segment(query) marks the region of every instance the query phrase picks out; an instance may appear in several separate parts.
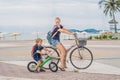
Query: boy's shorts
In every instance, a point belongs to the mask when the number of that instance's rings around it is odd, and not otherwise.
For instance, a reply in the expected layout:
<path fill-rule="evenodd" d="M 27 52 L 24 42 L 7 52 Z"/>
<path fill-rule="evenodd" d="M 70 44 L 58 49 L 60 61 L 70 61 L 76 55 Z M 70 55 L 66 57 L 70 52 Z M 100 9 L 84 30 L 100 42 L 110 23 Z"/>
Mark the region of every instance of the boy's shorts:
<path fill-rule="evenodd" d="M 36 62 L 37 60 L 37 62 L 42 59 L 41 55 L 37 53 L 34 53 L 33 57 Z"/>

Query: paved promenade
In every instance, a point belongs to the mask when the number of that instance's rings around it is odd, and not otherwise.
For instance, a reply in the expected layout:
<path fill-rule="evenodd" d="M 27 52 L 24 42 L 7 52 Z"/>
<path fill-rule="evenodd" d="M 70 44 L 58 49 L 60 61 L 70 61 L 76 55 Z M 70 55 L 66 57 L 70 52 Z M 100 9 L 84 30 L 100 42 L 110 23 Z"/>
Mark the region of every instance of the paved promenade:
<path fill-rule="evenodd" d="M 49 71 L 45 72 L 37 73 L 32 73 L 27 70 L 25 66 L 16 65 L 12 64 L 4 63 L 0 62 L 0 80 L 120 80 L 120 76 L 119 75 L 103 74 L 88 73 L 84 72 L 75 72 L 69 71 L 63 72 L 59 71 L 55 73 Z"/>
<path fill-rule="evenodd" d="M 88 43 L 87 47 L 93 52 L 94 58 L 93 64 L 87 69 L 83 70 L 77 70 L 79 72 L 74 72 L 74 70 L 76 70 L 70 63 L 67 63 L 68 67 L 68 69 L 64 72 L 59 71 L 55 73 L 48 71 L 44 73 L 32 73 L 27 70 L 26 66 L 28 63 L 28 62 L 32 60 L 30 54 L 31 47 L 34 43 L 34 41 L 18 41 L 14 42 L 8 41 L 2 41 L 4 42 L 0 42 L 0 80 L 120 80 L 120 45 L 120 41 L 88 41 Z M 63 41 L 63 42 L 66 46 L 67 47 L 71 45 L 68 45 L 73 43 L 72 42 L 74 41 Z M 65 43 L 70 43 L 68 44 Z"/>

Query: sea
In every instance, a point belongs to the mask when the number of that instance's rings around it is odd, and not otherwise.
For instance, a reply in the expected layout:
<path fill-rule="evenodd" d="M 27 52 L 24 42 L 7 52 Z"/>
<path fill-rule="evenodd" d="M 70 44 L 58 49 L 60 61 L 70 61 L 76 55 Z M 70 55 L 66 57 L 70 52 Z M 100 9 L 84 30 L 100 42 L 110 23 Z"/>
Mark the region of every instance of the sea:
<path fill-rule="evenodd" d="M 5 41 L 19 40 L 35 40 L 37 38 L 47 39 L 46 36 L 47 38 L 47 33 L 39 33 L 35 32 L 37 33 L 20 33 L 21 35 L 16 36 L 12 36 L 9 34 L 2 35 L 2 38 L 1 36 L 0 41 L 4 41 L 7 40 Z M 78 38 L 89 38 L 91 36 L 100 35 L 97 33 L 77 33 Z M 74 39 L 74 36 L 73 35 L 63 34 L 62 32 L 61 37 L 62 40 L 67 39 Z"/>

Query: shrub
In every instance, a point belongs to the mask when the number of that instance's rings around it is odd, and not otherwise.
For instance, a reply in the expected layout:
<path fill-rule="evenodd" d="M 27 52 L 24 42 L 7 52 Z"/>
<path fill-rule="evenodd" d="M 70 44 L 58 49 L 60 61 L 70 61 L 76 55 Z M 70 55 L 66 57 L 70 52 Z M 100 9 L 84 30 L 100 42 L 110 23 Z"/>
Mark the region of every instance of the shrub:
<path fill-rule="evenodd" d="M 99 39 L 99 37 L 97 36 L 93 37 L 96 39 Z"/>
<path fill-rule="evenodd" d="M 119 38 L 117 37 L 112 37 L 112 40 L 117 40 Z"/>
<path fill-rule="evenodd" d="M 108 37 L 109 39 L 113 39 L 111 38 L 114 36 L 110 35 Z"/>
<path fill-rule="evenodd" d="M 107 39 L 107 35 L 102 35 L 102 39 Z"/>
<path fill-rule="evenodd" d="M 92 36 L 91 36 L 87 39 L 92 40 Z"/>

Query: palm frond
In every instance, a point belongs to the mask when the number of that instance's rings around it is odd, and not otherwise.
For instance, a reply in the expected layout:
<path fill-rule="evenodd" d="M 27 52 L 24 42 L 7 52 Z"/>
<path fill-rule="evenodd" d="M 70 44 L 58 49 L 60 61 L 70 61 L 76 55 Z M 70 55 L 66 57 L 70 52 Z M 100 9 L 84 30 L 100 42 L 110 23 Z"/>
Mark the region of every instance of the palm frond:
<path fill-rule="evenodd" d="M 110 13 L 110 17 L 113 17 L 114 12 L 111 8 L 109 12 Z"/>
<path fill-rule="evenodd" d="M 101 9 L 102 5 L 108 2 L 107 0 L 101 0 L 97 3 L 101 6 L 100 7 Z"/>
<path fill-rule="evenodd" d="M 116 12 L 120 12 L 120 0 L 100 0 L 99 3 L 100 7 L 103 6 L 104 6 L 104 11 L 103 11 L 106 16 L 109 15 L 111 17 L 113 17 Z"/>
<path fill-rule="evenodd" d="M 117 6 L 120 7 L 120 0 L 117 0 L 116 3 Z"/>
<path fill-rule="evenodd" d="M 118 6 L 117 8 L 118 12 L 120 12 L 120 8 Z"/>

